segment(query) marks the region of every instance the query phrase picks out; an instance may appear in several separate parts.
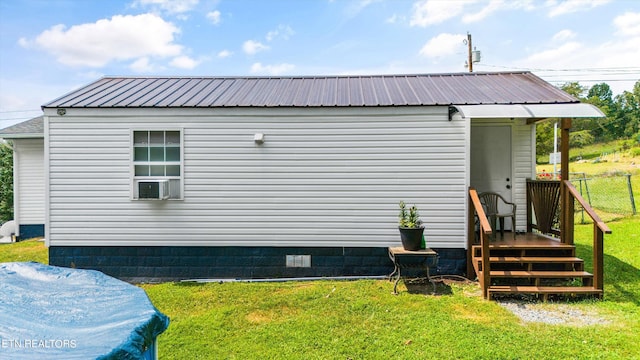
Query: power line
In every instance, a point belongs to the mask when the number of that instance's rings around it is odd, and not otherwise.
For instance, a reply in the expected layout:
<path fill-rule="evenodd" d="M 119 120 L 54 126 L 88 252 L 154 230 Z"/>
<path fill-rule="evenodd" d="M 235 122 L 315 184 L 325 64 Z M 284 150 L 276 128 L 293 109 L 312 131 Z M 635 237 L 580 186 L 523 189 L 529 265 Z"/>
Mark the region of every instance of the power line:
<path fill-rule="evenodd" d="M 613 67 L 591 68 L 562 69 L 552 69 L 536 68 L 518 67 L 498 65 L 484 64 L 479 64 L 479 66 L 483 66 L 497 68 L 501 68 L 513 70 L 539 71 L 556 72 L 617 72 L 622 71 L 626 74 L 631 73 L 640 73 L 640 67 Z"/>
<path fill-rule="evenodd" d="M 578 82 L 606 82 L 604 83 L 613 82 L 623 82 L 636 81 L 640 81 L 640 79 L 565 79 L 563 80 L 549 80 L 549 82 L 553 83 L 557 83 Z"/>

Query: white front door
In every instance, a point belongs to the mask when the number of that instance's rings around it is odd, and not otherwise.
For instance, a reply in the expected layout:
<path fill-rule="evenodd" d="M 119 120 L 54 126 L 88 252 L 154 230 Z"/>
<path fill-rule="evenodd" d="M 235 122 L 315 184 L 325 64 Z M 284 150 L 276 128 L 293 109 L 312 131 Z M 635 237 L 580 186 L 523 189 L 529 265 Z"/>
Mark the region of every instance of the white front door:
<path fill-rule="evenodd" d="M 472 187 L 476 189 L 478 193 L 489 191 L 498 193 L 504 197 L 507 201 L 511 201 L 512 197 L 512 157 L 511 134 L 511 126 L 505 125 L 492 125 L 488 126 L 482 125 L 471 125 L 471 143 L 470 152 L 471 164 L 471 173 L 470 182 Z M 505 219 L 505 229 L 512 229 L 511 219 Z"/>

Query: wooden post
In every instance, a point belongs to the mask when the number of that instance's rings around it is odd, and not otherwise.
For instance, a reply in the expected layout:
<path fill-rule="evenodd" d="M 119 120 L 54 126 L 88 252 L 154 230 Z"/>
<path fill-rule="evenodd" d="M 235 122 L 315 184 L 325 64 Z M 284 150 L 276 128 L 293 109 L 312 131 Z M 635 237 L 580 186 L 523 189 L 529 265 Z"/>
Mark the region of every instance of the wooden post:
<path fill-rule="evenodd" d="M 491 279 L 490 275 L 491 269 L 489 258 L 490 258 L 490 250 L 489 245 L 490 241 L 482 230 L 480 233 L 480 238 L 482 249 L 482 278 L 481 285 L 483 292 L 483 296 L 485 299 L 489 299 L 489 293 L 488 289 L 491 284 Z"/>
<path fill-rule="evenodd" d="M 560 215 L 561 235 L 560 237 L 562 242 L 568 244 L 573 244 L 573 200 L 566 188 L 561 181 L 561 200 L 561 211 Z M 569 136 L 571 125 L 571 118 L 561 118 L 561 144 L 560 148 L 561 156 L 561 171 L 560 175 L 562 180 L 569 180 Z"/>
<path fill-rule="evenodd" d="M 470 195 L 467 196 L 468 204 L 467 225 L 468 229 L 467 234 L 467 268 L 466 272 L 467 274 L 467 278 L 471 280 L 475 279 L 475 271 L 473 265 L 473 245 L 475 242 L 475 208 L 472 200 Z M 483 231 L 480 229 L 480 233 Z"/>
<path fill-rule="evenodd" d="M 527 218 L 526 229 L 527 233 L 531 233 L 533 229 L 533 221 L 531 191 L 531 184 L 532 180 L 530 179 L 526 179 L 526 218 Z"/>
<path fill-rule="evenodd" d="M 604 260 L 603 247 L 603 232 L 594 221 L 594 232 L 593 255 L 593 273 L 594 275 L 593 286 L 595 289 L 604 290 L 603 281 Z"/>

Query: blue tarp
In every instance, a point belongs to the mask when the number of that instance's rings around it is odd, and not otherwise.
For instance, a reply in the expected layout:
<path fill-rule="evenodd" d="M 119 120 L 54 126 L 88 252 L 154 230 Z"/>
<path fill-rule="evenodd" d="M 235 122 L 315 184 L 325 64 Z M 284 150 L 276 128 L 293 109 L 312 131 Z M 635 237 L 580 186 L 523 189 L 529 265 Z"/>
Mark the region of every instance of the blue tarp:
<path fill-rule="evenodd" d="M 156 337 L 168 327 L 169 319 L 155 308 L 144 291 L 140 288 L 93 270 L 82 270 L 49 266 L 38 263 L 0 263 L 0 359 L 144 359 L 143 353 L 152 345 Z"/>

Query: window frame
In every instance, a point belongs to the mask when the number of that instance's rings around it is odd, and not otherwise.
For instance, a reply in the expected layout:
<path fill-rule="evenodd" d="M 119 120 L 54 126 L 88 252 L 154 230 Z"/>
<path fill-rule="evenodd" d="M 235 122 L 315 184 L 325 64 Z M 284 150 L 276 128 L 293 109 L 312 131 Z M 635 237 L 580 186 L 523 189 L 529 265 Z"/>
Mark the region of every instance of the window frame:
<path fill-rule="evenodd" d="M 184 128 L 175 126 L 159 127 L 156 126 L 152 127 L 138 127 L 130 129 L 130 200 L 141 201 L 157 201 L 161 199 L 138 198 L 138 183 L 142 181 L 167 180 L 179 180 L 178 190 L 179 192 L 179 197 L 165 199 L 162 201 L 171 201 L 184 200 Z M 154 175 L 136 175 L 135 171 L 136 165 L 140 165 L 141 162 L 135 160 L 135 132 L 163 132 L 166 139 L 166 132 L 179 132 L 179 162 L 173 161 L 168 161 L 156 162 L 165 166 L 179 163 L 180 169 L 180 174 L 172 176 L 162 175 L 164 176 Z M 150 164 L 153 162 L 149 160 L 143 163 Z M 163 144 L 163 148 L 166 148 L 166 144 Z M 150 142 L 147 147 L 150 147 Z"/>

